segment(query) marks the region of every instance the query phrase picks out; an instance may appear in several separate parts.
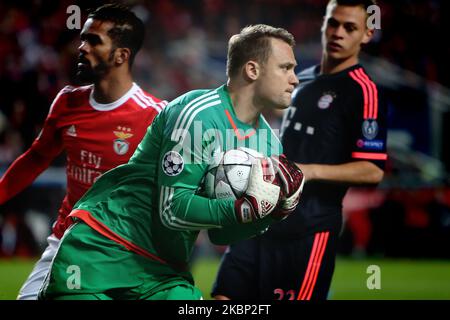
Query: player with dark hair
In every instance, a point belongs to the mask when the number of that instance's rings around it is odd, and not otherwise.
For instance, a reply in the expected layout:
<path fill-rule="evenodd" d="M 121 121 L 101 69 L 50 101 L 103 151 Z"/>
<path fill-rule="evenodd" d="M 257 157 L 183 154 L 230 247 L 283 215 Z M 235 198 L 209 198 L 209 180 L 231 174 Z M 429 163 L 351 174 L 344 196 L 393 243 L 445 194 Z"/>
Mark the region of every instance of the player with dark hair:
<path fill-rule="evenodd" d="M 143 140 L 128 163 L 105 173 L 76 205 L 70 216 L 77 221 L 65 234 L 52 264 L 51 270 L 39 296 L 44 299 L 201 299 L 201 294 L 194 284 L 188 265 L 193 248 L 200 230 L 207 229 L 212 243 L 227 244 L 256 235 L 266 230 L 267 226 L 292 212 L 297 205 L 303 179 L 301 171 L 283 157 L 278 157 L 282 150 L 281 144 L 261 114 L 262 110 L 288 107 L 291 102 L 291 94 L 298 81 L 294 72 L 296 61 L 293 53 L 294 39 L 287 31 L 264 25 L 256 25 L 245 28 L 229 40 L 228 83 L 214 90 L 194 90 L 175 99 L 157 116 Z M 205 173 L 216 154 L 239 147 L 254 148 L 266 157 L 252 164 L 245 194 L 239 199 L 209 199 L 201 193 Z M 280 163 L 277 170 L 282 187 L 264 179 L 267 172 L 276 172 L 269 157 Z M 77 266 L 79 278 L 76 274 L 66 273 L 70 266 Z"/>
<path fill-rule="evenodd" d="M 326 299 L 334 270 L 337 243 L 342 223 L 342 201 L 349 185 L 376 184 L 383 178 L 383 168 L 386 157 L 386 111 L 377 88 L 358 61 L 361 46 L 369 42 L 374 31 L 366 26 L 367 8 L 374 1 L 333 0 L 328 3 L 322 29 L 323 52 L 321 64 L 305 70 L 298 75 L 300 84 L 294 92 L 292 105 L 287 111 L 283 120 L 282 140 L 286 156 L 297 164 L 305 174 L 306 181 L 301 201 L 294 214 L 279 223 L 272 225 L 264 235 L 230 246 L 223 259 L 212 293 L 218 299 Z"/>
<path fill-rule="evenodd" d="M 167 104 L 144 91 L 133 81 L 131 73 L 132 60 L 142 45 L 144 34 L 144 24 L 128 9 L 118 5 L 106 5 L 98 8 L 90 14 L 81 31 L 77 76 L 90 85 L 78 87 L 67 86 L 60 91 L 54 100 L 41 132 L 28 150 L 13 162 L 0 181 L 0 204 L 4 203 L 30 185 L 51 163 L 64 150 L 67 155 L 67 191 L 51 234 L 47 240 L 49 244 L 20 291 L 18 299 L 37 299 L 37 293 L 44 279 L 62 236 L 72 221 L 66 218 L 76 202 L 104 172 L 128 161 L 154 118 Z"/>
<path fill-rule="evenodd" d="M 88 15 L 88 19 L 90 19 L 101 22 L 108 22 L 112 23 L 111 29 L 109 27 L 106 33 L 111 40 L 112 43 L 111 54 L 112 55 L 115 49 L 122 48 L 128 48 L 129 50 L 128 65 L 131 67 L 134 61 L 134 59 L 137 53 L 141 48 L 144 40 L 145 32 L 145 27 L 142 21 L 131 11 L 121 5 L 113 4 L 107 4 L 95 10 Z"/>

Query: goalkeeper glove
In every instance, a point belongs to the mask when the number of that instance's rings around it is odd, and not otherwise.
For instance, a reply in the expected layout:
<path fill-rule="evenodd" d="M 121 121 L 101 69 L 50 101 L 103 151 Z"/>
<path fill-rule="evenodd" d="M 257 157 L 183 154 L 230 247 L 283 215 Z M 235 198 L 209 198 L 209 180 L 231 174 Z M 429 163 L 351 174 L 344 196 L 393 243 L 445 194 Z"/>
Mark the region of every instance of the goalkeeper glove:
<path fill-rule="evenodd" d="M 280 187 L 272 183 L 276 176 L 271 159 L 269 158 L 257 158 L 251 169 L 247 189 L 243 197 L 235 201 L 235 212 L 238 219 L 241 223 L 246 223 L 263 218 L 272 212 L 278 203 L 280 194 Z"/>
<path fill-rule="evenodd" d="M 271 157 L 277 168 L 278 176 L 282 182 L 281 197 L 281 201 L 279 206 L 272 216 L 277 219 L 281 220 L 285 218 L 295 210 L 299 202 L 301 193 L 304 185 L 305 179 L 301 170 L 296 166 L 294 162 L 288 160 L 284 155 L 277 157 L 273 156 Z"/>

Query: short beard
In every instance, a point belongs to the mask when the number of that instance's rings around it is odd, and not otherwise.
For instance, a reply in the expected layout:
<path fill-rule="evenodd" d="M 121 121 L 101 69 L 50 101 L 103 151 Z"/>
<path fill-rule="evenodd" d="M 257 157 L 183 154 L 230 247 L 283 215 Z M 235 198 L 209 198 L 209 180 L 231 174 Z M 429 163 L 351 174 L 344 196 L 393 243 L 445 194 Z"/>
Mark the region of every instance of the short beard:
<path fill-rule="evenodd" d="M 89 68 L 85 68 L 77 70 L 76 76 L 78 81 L 82 84 L 90 84 L 99 82 L 108 72 L 111 68 L 111 62 L 113 61 L 115 49 L 112 49 L 110 53 L 107 61 L 102 60 L 93 68 L 89 66 Z"/>
<path fill-rule="evenodd" d="M 91 84 L 97 81 L 98 80 L 98 76 L 91 67 L 90 69 L 79 70 L 77 71 L 76 76 L 76 77 L 79 82 L 79 83 L 84 85 L 87 84 Z"/>

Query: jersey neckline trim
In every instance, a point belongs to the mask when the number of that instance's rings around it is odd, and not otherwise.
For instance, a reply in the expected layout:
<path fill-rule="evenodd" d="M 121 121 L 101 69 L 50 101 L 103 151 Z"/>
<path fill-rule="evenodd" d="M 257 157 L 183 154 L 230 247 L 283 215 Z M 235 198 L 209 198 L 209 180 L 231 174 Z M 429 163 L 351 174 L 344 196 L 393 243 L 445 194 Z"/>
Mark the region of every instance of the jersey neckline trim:
<path fill-rule="evenodd" d="M 252 128 L 250 133 L 244 136 L 241 135 L 228 109 L 225 109 L 225 112 L 228 119 L 233 129 L 236 136 L 237 136 L 238 140 L 244 140 L 250 137 L 256 133 L 256 129 Z"/>
<path fill-rule="evenodd" d="M 231 98 L 229 94 L 228 89 L 226 83 L 219 88 L 218 89 L 219 94 L 222 98 L 222 99 L 226 104 L 225 108 L 228 112 L 227 118 L 230 120 L 230 117 L 234 120 L 230 122 L 234 128 L 235 127 L 237 122 L 240 128 L 241 127 L 245 127 L 247 131 L 248 129 L 257 130 L 260 126 L 261 118 L 262 114 L 260 114 L 253 125 L 244 122 L 239 119 L 236 114 Z"/>
<path fill-rule="evenodd" d="M 132 86 L 122 97 L 115 101 L 107 104 L 99 103 L 94 99 L 93 94 L 93 87 L 92 85 L 91 91 L 89 95 L 89 102 L 92 107 L 93 108 L 98 111 L 109 111 L 113 110 L 117 108 L 126 102 L 139 88 L 139 87 L 134 81 Z"/>
<path fill-rule="evenodd" d="M 320 64 L 316 65 L 313 67 L 309 68 L 309 69 L 313 68 L 312 73 L 313 79 L 319 79 L 317 78 L 326 79 L 337 77 L 346 76 L 352 71 L 359 68 L 362 68 L 361 64 L 358 63 L 354 65 L 340 71 L 339 72 L 331 73 L 324 74 L 320 73 Z M 299 73 L 299 78 L 302 78 L 302 72 Z M 308 70 L 307 68 L 303 71 Z"/>

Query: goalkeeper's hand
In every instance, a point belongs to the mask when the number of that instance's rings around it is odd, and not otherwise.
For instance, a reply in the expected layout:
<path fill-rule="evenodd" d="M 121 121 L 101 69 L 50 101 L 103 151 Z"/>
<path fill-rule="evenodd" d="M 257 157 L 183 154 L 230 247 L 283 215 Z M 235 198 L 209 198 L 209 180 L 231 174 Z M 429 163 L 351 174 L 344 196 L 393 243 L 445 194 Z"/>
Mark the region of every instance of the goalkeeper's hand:
<path fill-rule="evenodd" d="M 235 212 L 238 219 L 241 223 L 247 223 L 258 219 L 262 219 L 273 211 L 277 205 L 280 197 L 280 187 L 272 183 L 275 178 L 275 171 L 272 162 L 270 158 L 264 158 L 260 159 L 256 159 L 256 162 L 252 166 L 249 177 L 248 186 L 246 191 L 243 197 L 235 201 Z"/>
<path fill-rule="evenodd" d="M 304 176 L 301 170 L 296 166 L 294 162 L 288 160 L 283 154 L 278 157 L 273 156 L 271 157 L 277 169 L 277 173 L 282 183 L 281 194 L 281 202 L 277 209 L 272 215 L 274 218 L 282 220 L 294 211 L 298 205 L 305 180 Z"/>

